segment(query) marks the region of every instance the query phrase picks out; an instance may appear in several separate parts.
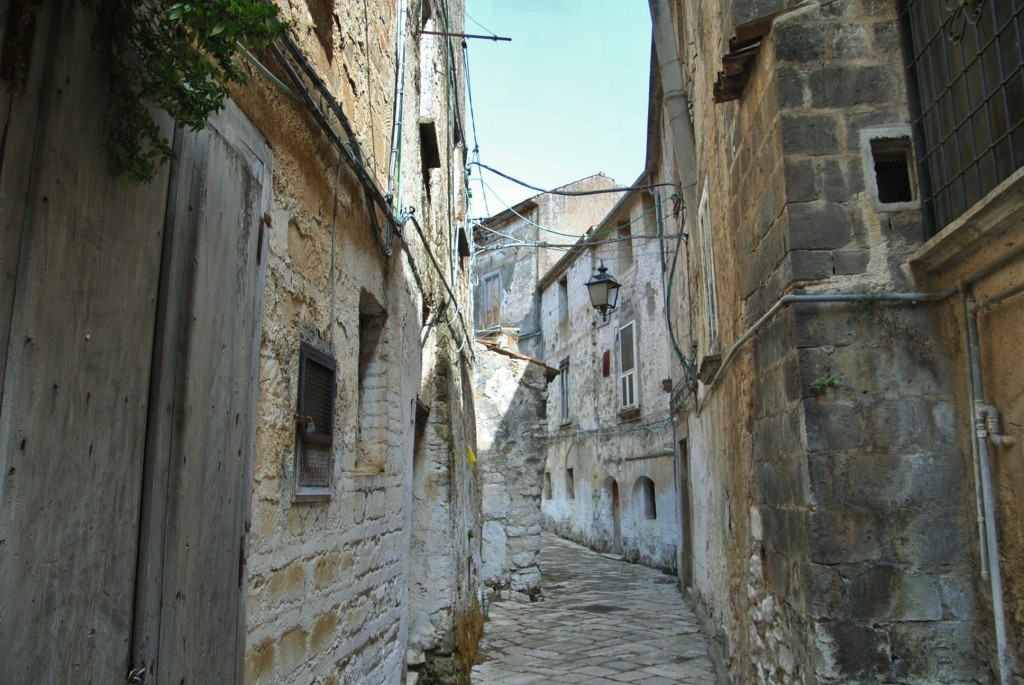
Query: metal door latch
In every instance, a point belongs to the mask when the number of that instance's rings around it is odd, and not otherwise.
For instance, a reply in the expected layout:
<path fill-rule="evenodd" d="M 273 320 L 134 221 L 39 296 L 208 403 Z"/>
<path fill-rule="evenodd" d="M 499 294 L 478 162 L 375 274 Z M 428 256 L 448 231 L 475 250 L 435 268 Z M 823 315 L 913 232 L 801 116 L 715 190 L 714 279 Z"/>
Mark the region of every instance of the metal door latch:
<path fill-rule="evenodd" d="M 127 676 L 126 685 L 145 685 L 145 677 L 147 673 L 147 667 L 143 666 L 131 670 Z"/>

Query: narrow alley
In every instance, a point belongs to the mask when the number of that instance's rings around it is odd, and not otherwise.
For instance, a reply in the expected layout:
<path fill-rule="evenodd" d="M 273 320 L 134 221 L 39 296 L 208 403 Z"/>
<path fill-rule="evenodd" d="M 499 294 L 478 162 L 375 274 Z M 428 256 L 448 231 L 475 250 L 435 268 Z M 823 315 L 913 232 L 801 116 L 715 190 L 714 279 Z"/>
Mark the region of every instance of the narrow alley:
<path fill-rule="evenodd" d="M 492 602 L 472 679 L 473 685 L 547 685 L 575 683 L 606 685 L 618 683 L 713 685 L 717 682 L 706 641 L 690 608 L 679 595 L 675 578 L 648 567 L 605 556 L 545 532 L 541 556 L 543 600 L 535 603 Z"/>

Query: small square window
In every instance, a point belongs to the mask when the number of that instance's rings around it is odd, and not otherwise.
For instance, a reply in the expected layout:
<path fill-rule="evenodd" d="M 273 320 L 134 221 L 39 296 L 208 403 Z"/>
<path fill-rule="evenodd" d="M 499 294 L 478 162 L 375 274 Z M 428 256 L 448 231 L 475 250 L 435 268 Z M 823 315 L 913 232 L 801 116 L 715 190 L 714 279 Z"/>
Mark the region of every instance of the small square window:
<path fill-rule="evenodd" d="M 861 140 L 864 169 L 867 185 L 875 210 L 881 212 L 902 211 L 919 207 L 913 148 L 909 127 L 903 126 L 884 127 L 861 131 Z"/>

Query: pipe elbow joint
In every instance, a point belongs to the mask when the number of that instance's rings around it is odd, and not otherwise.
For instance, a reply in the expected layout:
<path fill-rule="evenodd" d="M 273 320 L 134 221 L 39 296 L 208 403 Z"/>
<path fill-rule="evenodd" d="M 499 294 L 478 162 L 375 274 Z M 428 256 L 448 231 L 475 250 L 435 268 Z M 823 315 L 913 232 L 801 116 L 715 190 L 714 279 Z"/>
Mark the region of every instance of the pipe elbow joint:
<path fill-rule="evenodd" d="M 984 426 L 985 432 L 992 443 L 1000 447 L 1009 448 L 1016 446 L 1018 441 L 1014 436 L 1003 433 L 1003 430 L 1000 413 L 996 407 L 991 405 L 979 405 L 977 408 L 978 419 L 984 419 Z"/>

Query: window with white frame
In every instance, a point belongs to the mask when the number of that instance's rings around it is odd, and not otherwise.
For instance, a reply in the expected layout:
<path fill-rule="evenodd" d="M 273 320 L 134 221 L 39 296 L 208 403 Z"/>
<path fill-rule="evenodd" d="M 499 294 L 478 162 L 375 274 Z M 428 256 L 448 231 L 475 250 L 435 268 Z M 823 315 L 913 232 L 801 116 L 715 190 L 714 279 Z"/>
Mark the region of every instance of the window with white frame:
<path fill-rule="evenodd" d="M 561 423 L 565 424 L 571 422 L 570 401 L 570 396 L 569 357 L 562 359 L 559 365 L 560 371 L 560 413 Z"/>
<path fill-rule="evenodd" d="M 703 325 L 707 350 L 704 354 L 717 354 L 719 347 L 719 323 L 714 254 L 712 240 L 712 224 L 709 212 L 709 192 L 706 178 L 697 214 L 697 235 L 701 272 L 701 291 L 704 309 Z"/>
<path fill-rule="evenodd" d="M 627 409 L 638 407 L 637 374 L 636 331 L 635 322 L 630 322 L 619 328 L 620 390 L 620 409 Z"/>

